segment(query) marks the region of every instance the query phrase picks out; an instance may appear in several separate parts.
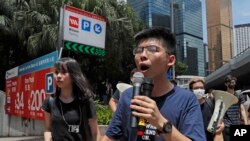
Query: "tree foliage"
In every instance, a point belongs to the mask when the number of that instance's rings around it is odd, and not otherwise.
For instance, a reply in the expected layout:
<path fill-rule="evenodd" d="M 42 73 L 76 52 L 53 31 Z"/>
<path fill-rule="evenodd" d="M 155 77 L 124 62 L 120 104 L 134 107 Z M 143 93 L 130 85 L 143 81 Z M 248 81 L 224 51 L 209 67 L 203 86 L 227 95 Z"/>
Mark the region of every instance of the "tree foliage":
<path fill-rule="evenodd" d="M 181 75 L 185 73 L 188 68 L 189 67 L 185 64 L 181 62 L 177 61 L 175 67 L 175 71 L 176 75 Z"/>
<path fill-rule="evenodd" d="M 129 72 L 134 68 L 134 63 L 132 53 L 132 49 L 134 45 L 133 39 L 133 35 L 144 27 L 142 23 L 135 15 L 131 8 L 127 5 L 123 3 L 119 3 L 115 0 L 51 0 L 47 1 L 41 0 L 4 0 L 6 1 L 0 1 L 0 53 L 3 67 L 0 71 L 1 84 L 4 84 L 4 77 L 5 71 L 37 57 L 41 56 L 57 49 L 58 48 L 59 12 L 61 7 L 66 4 L 103 16 L 107 19 L 106 40 L 105 44 L 106 56 L 104 57 L 98 57 L 74 52 L 64 51 L 62 56 L 69 56 L 75 58 L 82 66 L 82 68 L 88 79 L 93 83 L 98 83 L 102 80 L 108 78 L 111 82 L 115 83 L 119 80 L 125 81 L 129 81 Z M 0 90 L 5 88 L 1 85 Z"/>

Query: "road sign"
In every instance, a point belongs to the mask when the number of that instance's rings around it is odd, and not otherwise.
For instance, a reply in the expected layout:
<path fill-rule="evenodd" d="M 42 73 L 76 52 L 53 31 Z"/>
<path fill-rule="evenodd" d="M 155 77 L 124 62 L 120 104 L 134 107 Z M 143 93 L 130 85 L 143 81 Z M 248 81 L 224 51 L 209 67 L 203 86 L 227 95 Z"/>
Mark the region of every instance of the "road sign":
<path fill-rule="evenodd" d="M 94 27 L 94 31 L 96 34 L 100 34 L 102 31 L 102 26 L 99 24 L 95 24 Z"/>
<path fill-rule="evenodd" d="M 63 36 L 62 40 L 75 42 L 80 44 L 87 45 L 103 49 L 105 48 L 106 25 L 106 20 L 105 18 L 86 11 L 72 7 L 67 5 L 64 7 L 63 18 L 63 27 L 61 27 L 63 32 Z M 72 50 L 77 50 L 76 47 L 72 47 Z M 94 55 L 97 53 L 91 53 Z M 96 51 L 99 52 L 99 50 Z"/>
<path fill-rule="evenodd" d="M 87 45 L 85 45 L 81 44 L 68 41 L 65 41 L 64 44 L 64 48 L 68 50 L 73 51 L 80 52 L 92 55 L 101 56 L 105 56 L 105 50 L 98 48 Z"/>

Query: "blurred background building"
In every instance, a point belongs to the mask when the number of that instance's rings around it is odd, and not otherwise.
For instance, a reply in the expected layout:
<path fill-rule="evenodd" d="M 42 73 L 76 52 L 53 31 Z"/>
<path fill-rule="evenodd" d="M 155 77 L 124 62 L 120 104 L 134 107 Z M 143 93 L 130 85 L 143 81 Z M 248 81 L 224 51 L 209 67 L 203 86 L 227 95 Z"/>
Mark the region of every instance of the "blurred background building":
<path fill-rule="evenodd" d="M 162 26 L 170 30 L 171 30 L 171 20 L 170 22 L 171 16 L 171 2 L 173 2 L 174 29 L 174 32 L 176 36 L 177 42 L 177 60 L 184 63 L 188 65 L 188 70 L 183 74 L 188 75 L 192 75 L 205 76 L 205 49 L 203 43 L 202 20 L 202 16 L 201 1 L 199 0 L 146 0 L 127 0 L 127 2 L 134 10 L 140 18 L 148 27 L 158 26 Z"/>
<path fill-rule="evenodd" d="M 233 32 L 232 13 L 232 9 L 231 0 L 206 0 L 207 27 L 208 37 L 208 41 L 209 61 L 209 71 L 212 72 L 216 70 L 226 63 L 232 58 L 234 49 L 233 48 Z"/>
<path fill-rule="evenodd" d="M 236 43 L 235 42 L 236 47 L 235 45 L 236 50 L 235 51 L 235 55 L 238 55 L 250 49 L 250 23 L 246 24 L 237 25 L 233 26 L 235 27 L 235 41 Z"/>

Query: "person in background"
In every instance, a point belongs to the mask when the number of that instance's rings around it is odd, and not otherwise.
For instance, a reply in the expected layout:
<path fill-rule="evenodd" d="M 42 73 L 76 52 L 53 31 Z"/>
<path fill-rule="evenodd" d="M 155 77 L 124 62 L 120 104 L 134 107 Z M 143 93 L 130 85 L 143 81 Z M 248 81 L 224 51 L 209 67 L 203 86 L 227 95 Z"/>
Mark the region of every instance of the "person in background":
<path fill-rule="evenodd" d="M 106 79 L 106 89 L 107 87 L 106 92 L 106 98 L 104 104 L 107 104 L 108 105 L 110 99 L 111 99 L 113 92 L 112 84 L 109 82 L 109 79 Z"/>
<path fill-rule="evenodd" d="M 117 107 L 117 103 L 118 103 L 120 97 L 120 93 L 118 89 L 119 88 L 117 88 L 112 96 L 109 101 L 109 106 L 113 113 L 114 112 L 115 112 Z M 119 81 L 118 84 L 122 82 L 120 81 Z"/>
<path fill-rule="evenodd" d="M 46 98 L 42 106 L 45 113 L 45 125 L 44 140 L 47 141 L 84 141 L 100 141 L 100 134 L 97 122 L 95 105 L 92 98 L 93 94 L 91 89 L 87 80 L 83 74 L 77 61 L 71 58 L 66 57 L 58 60 L 55 64 L 55 70 L 54 74 L 57 86 L 56 91 L 54 97 L 50 96 Z"/>
<path fill-rule="evenodd" d="M 191 92 L 173 84 L 166 78 L 166 73 L 170 67 L 174 66 L 175 60 L 176 44 L 175 37 L 166 29 L 162 27 L 154 27 L 145 29 L 138 33 L 135 37 L 136 46 L 133 51 L 134 58 L 137 70 L 143 74 L 145 78 L 153 78 L 154 86 L 150 97 L 142 95 L 136 96 L 133 97 L 133 88 L 130 88 L 124 91 L 118 103 L 117 108 L 110 123 L 105 136 L 103 137 L 102 141 L 113 141 L 117 140 L 124 141 L 134 141 L 138 140 L 143 141 L 189 141 L 193 140 L 198 141 L 206 141 L 203 124 L 202 116 L 199 104 L 194 94 Z M 145 129 L 143 133 L 137 134 L 137 128 L 131 128 L 131 124 L 130 121 L 131 115 L 147 120 L 146 121 Z"/>
<path fill-rule="evenodd" d="M 215 103 L 214 99 L 211 93 L 213 92 L 211 90 L 210 92 L 210 96 L 209 94 L 205 95 L 205 84 L 204 80 L 198 77 L 190 80 L 189 84 L 189 88 L 196 96 L 200 104 L 203 118 L 204 125 L 204 129 L 206 134 L 207 141 L 223 141 L 223 134 L 222 132 L 224 128 L 224 124 L 223 122 L 218 125 L 214 136 L 212 133 L 208 132 L 206 128 L 207 128 L 213 114 Z"/>
<path fill-rule="evenodd" d="M 109 101 L 109 106 L 113 113 L 114 111 L 115 113 L 117 106 L 117 104 L 120 98 L 121 93 L 120 92 L 118 89 L 118 87 L 112 96 Z M 130 72 L 130 84 L 134 83 L 133 82 L 133 77 L 134 73 L 138 70 L 135 68 Z M 120 83 L 119 81 L 118 83 Z"/>
<path fill-rule="evenodd" d="M 98 93 L 100 102 L 105 103 L 105 97 L 107 97 L 106 92 L 107 92 L 106 81 L 102 80 L 104 81 L 100 81 L 102 82 L 98 84 Z"/>
<path fill-rule="evenodd" d="M 208 93 L 208 97 L 213 98 L 214 98 L 214 96 L 212 92 L 214 89 L 209 89 L 207 95 Z"/>
<path fill-rule="evenodd" d="M 241 123 L 240 116 L 242 117 L 245 125 L 247 125 L 247 120 L 245 108 L 244 109 L 243 103 L 245 102 L 245 98 L 243 95 L 239 95 L 235 92 L 235 88 L 237 79 L 231 75 L 227 75 L 225 79 L 225 85 L 227 90 L 226 91 L 231 94 L 235 95 L 238 99 L 238 103 L 232 105 L 226 112 L 224 118 L 225 128 L 223 133 L 224 141 L 229 141 L 230 139 L 230 125 L 240 125 Z"/>

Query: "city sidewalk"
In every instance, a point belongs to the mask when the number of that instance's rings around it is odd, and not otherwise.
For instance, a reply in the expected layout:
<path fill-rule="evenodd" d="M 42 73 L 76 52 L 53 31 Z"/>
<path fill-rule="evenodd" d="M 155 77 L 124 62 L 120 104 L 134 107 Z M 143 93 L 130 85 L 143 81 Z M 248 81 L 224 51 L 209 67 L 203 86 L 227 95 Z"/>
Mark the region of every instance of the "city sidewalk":
<path fill-rule="evenodd" d="M 0 141 L 43 141 L 43 136 L 22 136 L 20 137 L 0 137 Z"/>

